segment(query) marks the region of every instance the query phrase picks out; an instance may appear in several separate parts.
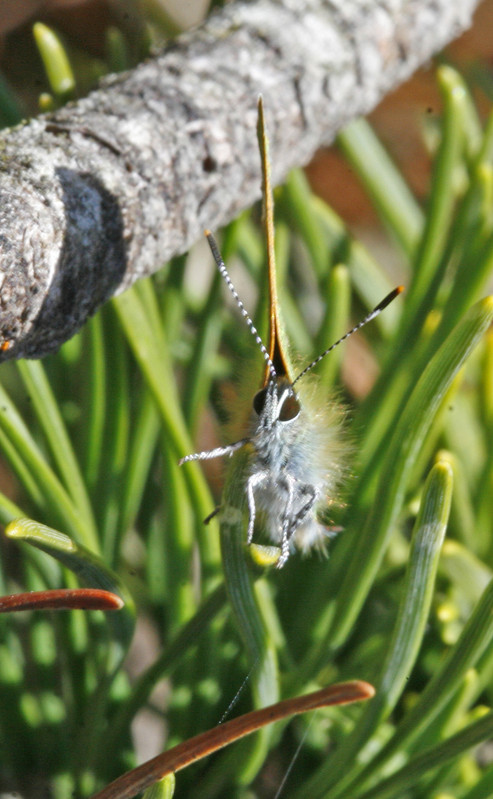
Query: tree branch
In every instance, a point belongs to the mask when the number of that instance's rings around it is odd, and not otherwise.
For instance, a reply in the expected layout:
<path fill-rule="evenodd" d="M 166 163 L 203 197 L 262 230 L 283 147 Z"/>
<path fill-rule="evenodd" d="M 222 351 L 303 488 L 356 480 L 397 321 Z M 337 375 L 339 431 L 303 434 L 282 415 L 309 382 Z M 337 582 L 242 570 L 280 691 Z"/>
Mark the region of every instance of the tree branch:
<path fill-rule="evenodd" d="M 228 5 L 198 29 L 181 37 L 161 54 L 131 72 L 105 79 L 97 91 L 49 116 L 43 116 L 0 136 L 0 357 L 40 357 L 67 340 L 106 299 L 159 268 L 170 257 L 186 250 L 201 234 L 204 227 L 221 227 L 260 196 L 260 171 L 255 129 L 257 95 L 263 93 L 271 142 L 274 182 L 280 182 L 292 167 L 305 164 L 320 146 L 330 143 L 341 125 L 373 108 L 381 97 L 469 25 L 476 0 L 260 0 Z"/>

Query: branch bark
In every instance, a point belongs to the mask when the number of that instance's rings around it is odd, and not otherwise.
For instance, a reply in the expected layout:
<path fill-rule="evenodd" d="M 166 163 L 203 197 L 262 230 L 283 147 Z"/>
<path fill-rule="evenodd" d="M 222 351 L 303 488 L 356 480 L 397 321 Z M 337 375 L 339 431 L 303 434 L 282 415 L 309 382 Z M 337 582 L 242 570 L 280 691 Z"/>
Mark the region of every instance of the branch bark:
<path fill-rule="evenodd" d="M 380 98 L 468 26 L 478 0 L 262 0 L 231 4 L 209 18 L 202 27 L 181 37 L 161 54 L 131 72 L 107 78 L 92 94 L 52 115 L 39 117 L 0 136 L 0 357 L 40 357 L 70 338 L 104 300 L 158 269 L 168 258 L 189 248 L 205 227 L 216 228 L 228 222 L 260 196 L 260 172 L 255 129 L 257 95 L 263 93 L 270 136 L 274 183 L 280 182 L 292 167 L 305 164 L 319 147 L 331 142 L 340 126 L 373 108 Z"/>

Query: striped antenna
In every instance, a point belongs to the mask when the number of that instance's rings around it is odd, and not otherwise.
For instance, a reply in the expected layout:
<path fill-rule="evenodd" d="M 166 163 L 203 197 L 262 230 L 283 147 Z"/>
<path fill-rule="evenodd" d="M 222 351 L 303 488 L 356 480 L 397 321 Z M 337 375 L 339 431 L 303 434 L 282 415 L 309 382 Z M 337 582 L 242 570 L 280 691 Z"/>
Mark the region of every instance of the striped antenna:
<path fill-rule="evenodd" d="M 404 290 L 404 286 L 399 286 L 389 293 L 368 315 L 316 358 L 295 378 L 291 385 L 292 387 L 326 356 L 330 352 L 354 333 L 371 321 L 377 316 Z"/>
<path fill-rule="evenodd" d="M 245 308 L 233 284 L 220 253 L 217 243 L 209 230 L 205 230 L 205 235 L 207 238 L 211 251 L 219 271 L 231 292 L 240 311 L 244 318 L 249 329 L 261 351 L 268 367 L 272 379 L 276 378 L 277 374 L 268 352 L 251 318 Z"/>

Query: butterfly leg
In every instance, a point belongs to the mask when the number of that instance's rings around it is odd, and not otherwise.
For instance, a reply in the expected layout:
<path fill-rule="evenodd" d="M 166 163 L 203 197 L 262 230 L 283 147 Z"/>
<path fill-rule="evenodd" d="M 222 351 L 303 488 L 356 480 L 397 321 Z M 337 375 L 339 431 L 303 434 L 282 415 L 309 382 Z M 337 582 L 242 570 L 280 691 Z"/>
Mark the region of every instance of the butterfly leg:
<path fill-rule="evenodd" d="M 290 552 L 290 544 L 292 539 L 298 528 L 312 508 L 316 501 L 317 497 L 317 493 L 314 487 L 309 484 L 299 484 L 293 477 L 290 480 L 286 479 L 285 483 L 288 493 L 288 499 L 283 519 L 281 550 L 281 555 L 276 565 L 276 568 L 282 568 L 289 556 Z M 297 512 L 293 514 L 292 510 L 295 497 L 297 499 L 308 497 L 307 501 L 301 506 Z"/>
<path fill-rule="evenodd" d="M 255 502 L 254 489 L 263 482 L 268 476 L 268 472 L 256 472 L 250 476 L 247 481 L 247 490 L 248 512 L 249 517 L 248 521 L 247 544 L 251 544 L 253 540 L 253 530 L 255 523 L 255 517 L 256 513 Z"/>
<path fill-rule="evenodd" d="M 255 517 L 256 515 L 256 510 L 254 494 L 254 489 L 263 482 L 268 477 L 268 473 L 264 471 L 253 473 L 248 479 L 246 489 L 249 514 L 249 519 L 247 535 L 247 544 L 251 544 L 253 539 Z"/>
<path fill-rule="evenodd" d="M 294 535 L 297 529 L 305 519 L 308 514 L 311 510 L 316 502 L 317 498 L 317 492 L 313 485 L 306 483 L 297 486 L 298 496 L 301 500 L 304 496 L 308 498 L 304 505 L 302 505 L 292 519 L 289 534 L 289 540 Z"/>
<path fill-rule="evenodd" d="M 276 564 L 276 568 L 282 568 L 289 557 L 290 553 L 290 545 L 291 531 L 293 524 L 292 510 L 296 487 L 296 480 L 291 477 L 287 476 L 279 483 L 287 493 L 287 500 L 282 519 L 281 554 Z"/>

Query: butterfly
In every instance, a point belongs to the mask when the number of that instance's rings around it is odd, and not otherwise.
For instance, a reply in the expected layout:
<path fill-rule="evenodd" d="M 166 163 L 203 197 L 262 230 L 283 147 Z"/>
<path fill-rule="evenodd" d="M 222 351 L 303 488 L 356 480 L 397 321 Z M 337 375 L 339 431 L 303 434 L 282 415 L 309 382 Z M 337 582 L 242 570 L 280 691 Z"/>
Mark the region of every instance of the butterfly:
<path fill-rule="evenodd" d="M 265 128 L 262 98 L 259 98 L 258 136 L 260 145 L 263 183 L 264 211 L 268 259 L 270 328 L 268 349 L 264 344 L 232 282 L 213 235 L 205 231 L 216 264 L 265 360 L 265 367 L 262 385 L 253 398 L 250 428 L 246 436 L 229 445 L 185 456 L 180 463 L 233 455 L 243 449 L 247 451 L 245 468 L 240 471 L 241 489 L 248 513 L 246 544 L 252 544 L 258 511 L 262 512 L 263 525 L 270 539 L 277 546 L 276 567 L 282 568 L 295 548 L 306 552 L 314 547 L 323 548 L 331 532 L 318 519 L 319 512 L 332 498 L 345 472 L 344 459 L 347 452 L 338 405 L 316 396 L 305 377 L 327 354 L 384 310 L 404 289 L 400 286 L 388 294 L 368 315 L 297 374 L 293 375 L 283 344 L 278 305 L 274 248 L 273 208 L 267 138 Z M 231 508 L 224 504 L 211 514 L 207 522 L 218 512 L 231 518 Z"/>

